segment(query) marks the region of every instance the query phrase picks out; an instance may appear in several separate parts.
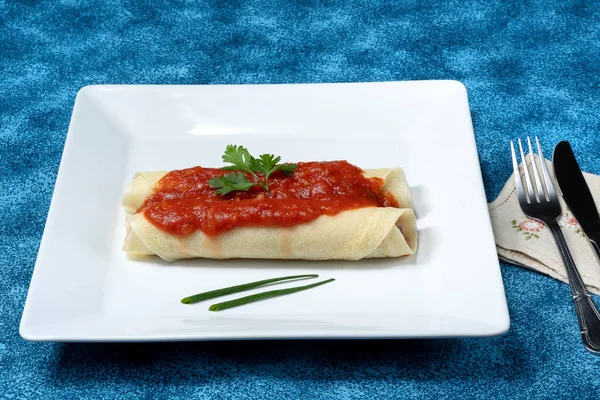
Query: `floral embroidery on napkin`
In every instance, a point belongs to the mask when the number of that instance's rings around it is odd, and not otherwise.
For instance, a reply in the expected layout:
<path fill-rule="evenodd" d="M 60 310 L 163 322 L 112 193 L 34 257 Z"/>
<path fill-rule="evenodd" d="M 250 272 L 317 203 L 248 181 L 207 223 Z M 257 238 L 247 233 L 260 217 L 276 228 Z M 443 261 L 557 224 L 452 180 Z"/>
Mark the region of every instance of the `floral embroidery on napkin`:
<path fill-rule="evenodd" d="M 516 232 L 524 232 L 522 233 L 525 237 L 525 240 L 529 240 L 533 238 L 539 239 L 539 237 L 536 233 L 543 229 L 544 229 L 544 225 L 540 222 L 532 219 L 525 218 L 518 225 L 516 220 L 511 220 L 512 228 L 516 229 Z"/>
<path fill-rule="evenodd" d="M 559 226 L 563 227 L 567 227 L 573 229 L 575 234 L 577 234 L 583 237 L 584 234 L 578 222 L 567 207 L 565 207 L 565 211 L 563 212 L 558 220 Z"/>

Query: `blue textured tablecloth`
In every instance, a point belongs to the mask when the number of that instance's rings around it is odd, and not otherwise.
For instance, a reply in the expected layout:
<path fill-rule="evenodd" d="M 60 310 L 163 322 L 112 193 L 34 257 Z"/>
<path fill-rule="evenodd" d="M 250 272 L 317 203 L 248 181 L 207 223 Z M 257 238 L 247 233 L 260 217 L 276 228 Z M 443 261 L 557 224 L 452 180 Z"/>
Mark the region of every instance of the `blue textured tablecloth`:
<path fill-rule="evenodd" d="M 452 79 L 463 81 L 468 90 L 488 201 L 494 199 L 511 172 L 506 143 L 515 136 L 540 135 L 548 152 L 561 138 L 570 140 L 584 170 L 600 174 L 600 2 L 596 1 L 416 1 L 391 2 L 383 1 L 151 1 L 151 5 L 125 0 L 108 2 L 0 0 L 0 393 L 8 398 L 71 399 L 157 398 L 287 398 L 344 399 L 360 397 L 403 398 L 535 397 L 550 398 L 600 398 L 600 358 L 583 350 L 568 286 L 543 276 L 511 266 L 501 265 L 511 317 L 511 329 L 504 337 L 483 339 L 387 341 L 286 341 L 146 344 L 71 344 L 29 343 L 19 338 L 18 327 L 51 196 L 76 91 L 84 85 L 111 83 L 205 84 L 326 82 Z"/>

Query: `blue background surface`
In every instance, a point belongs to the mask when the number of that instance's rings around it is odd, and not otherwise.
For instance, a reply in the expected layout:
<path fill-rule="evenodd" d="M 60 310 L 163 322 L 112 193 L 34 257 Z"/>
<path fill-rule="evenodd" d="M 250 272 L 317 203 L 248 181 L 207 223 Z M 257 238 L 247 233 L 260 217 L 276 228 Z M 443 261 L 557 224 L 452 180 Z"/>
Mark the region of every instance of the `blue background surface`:
<path fill-rule="evenodd" d="M 554 0 L 540 1 L 426 1 L 385 2 L 381 1 L 154 1 L 149 4 L 125 0 L 108 2 L 0 0 L 0 393 L 9 398 L 167 399 L 172 397 L 345 399 L 366 396 L 386 398 L 456 398 L 487 397 L 600 398 L 600 358 L 586 352 L 581 343 L 568 286 L 543 276 L 511 266 L 501 265 L 512 323 L 509 333 L 500 338 L 420 341 L 306 341 L 140 344 L 71 344 L 27 343 L 19 337 L 18 326 L 49 205 L 76 92 L 84 85 L 114 83 L 216 84 L 376 81 L 431 79 L 462 80 L 468 91 L 488 200 L 493 200 L 510 174 L 507 141 L 518 136 L 540 135 L 548 155 L 560 139 L 570 139 L 583 169 L 600 174 L 600 72 L 600 2 Z"/>

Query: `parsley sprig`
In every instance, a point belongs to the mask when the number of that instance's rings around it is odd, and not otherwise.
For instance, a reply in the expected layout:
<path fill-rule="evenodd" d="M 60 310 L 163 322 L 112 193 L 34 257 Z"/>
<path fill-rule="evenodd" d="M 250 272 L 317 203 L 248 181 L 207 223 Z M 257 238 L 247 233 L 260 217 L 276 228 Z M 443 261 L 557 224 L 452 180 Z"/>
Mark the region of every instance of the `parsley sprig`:
<path fill-rule="evenodd" d="M 233 191 L 247 191 L 254 186 L 262 187 L 268 194 L 270 192 L 269 185 L 269 178 L 275 171 L 282 170 L 288 177 L 297 168 L 297 164 L 288 163 L 278 164 L 281 160 L 280 156 L 275 156 L 272 154 L 262 154 L 257 158 L 253 157 L 245 147 L 234 145 L 228 145 L 222 158 L 224 162 L 232 165 L 226 166 L 221 169 L 225 170 L 238 171 L 230 173 L 218 178 L 214 178 L 208 181 L 211 188 L 217 189 L 216 192 L 222 196 Z M 252 177 L 254 181 L 249 181 L 246 177 L 243 172 L 249 173 Z"/>

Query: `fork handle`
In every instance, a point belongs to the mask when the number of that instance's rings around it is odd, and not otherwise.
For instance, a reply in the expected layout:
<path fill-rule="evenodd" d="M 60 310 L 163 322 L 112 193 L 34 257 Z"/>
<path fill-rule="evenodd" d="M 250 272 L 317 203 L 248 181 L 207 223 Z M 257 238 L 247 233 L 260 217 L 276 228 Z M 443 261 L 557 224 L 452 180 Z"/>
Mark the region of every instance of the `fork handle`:
<path fill-rule="evenodd" d="M 591 242 L 592 246 L 596 252 L 599 260 L 600 258 L 600 240 L 594 239 L 590 239 L 590 244 Z"/>
<path fill-rule="evenodd" d="M 566 270 L 569 284 L 572 292 L 581 333 L 582 339 L 587 350 L 600 355 L 600 314 L 584 284 L 572 257 L 562 232 L 557 222 L 552 220 L 548 225 L 554 237 L 562 257 Z"/>

